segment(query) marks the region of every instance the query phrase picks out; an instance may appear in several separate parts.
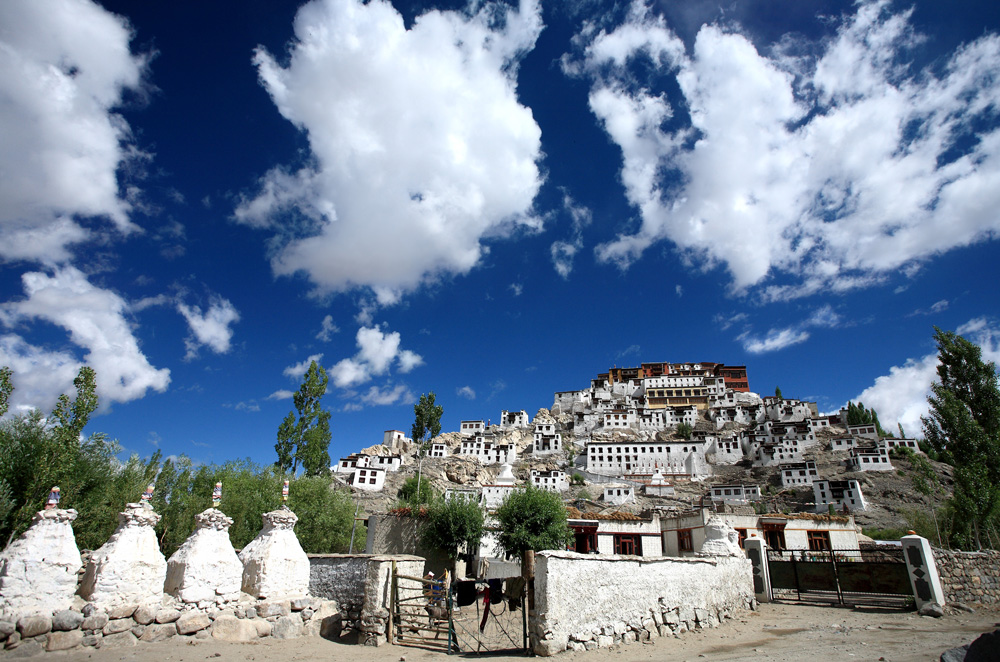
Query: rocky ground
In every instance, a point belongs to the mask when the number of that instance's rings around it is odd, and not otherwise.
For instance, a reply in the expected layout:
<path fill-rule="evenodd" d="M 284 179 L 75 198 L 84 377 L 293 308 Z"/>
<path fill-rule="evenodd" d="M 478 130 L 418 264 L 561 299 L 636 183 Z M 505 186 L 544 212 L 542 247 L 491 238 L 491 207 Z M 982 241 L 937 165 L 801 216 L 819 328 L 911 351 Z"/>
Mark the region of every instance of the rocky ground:
<path fill-rule="evenodd" d="M 566 662 L 606 662 L 609 658 L 622 662 L 670 659 L 715 662 L 751 659 L 767 662 L 788 662 L 813 659 L 829 662 L 867 660 L 906 662 L 938 660 L 944 650 L 971 642 L 981 634 L 1000 627 L 998 611 L 959 612 L 952 610 L 941 619 L 919 616 L 912 612 L 874 609 L 852 609 L 772 603 L 713 629 L 686 633 L 678 638 L 662 638 L 649 643 L 635 643 L 608 649 L 562 654 L 554 658 Z M 209 639 L 186 642 L 171 640 L 122 649 L 50 654 L 66 662 L 202 662 L 206 660 L 319 660 L 369 662 L 381 661 L 424 662 L 444 659 L 444 653 L 409 647 L 387 646 L 372 648 L 331 642 L 318 637 L 285 640 L 263 640 L 253 643 L 226 643 Z M 490 655 L 491 661 L 512 660 L 516 657 Z"/>

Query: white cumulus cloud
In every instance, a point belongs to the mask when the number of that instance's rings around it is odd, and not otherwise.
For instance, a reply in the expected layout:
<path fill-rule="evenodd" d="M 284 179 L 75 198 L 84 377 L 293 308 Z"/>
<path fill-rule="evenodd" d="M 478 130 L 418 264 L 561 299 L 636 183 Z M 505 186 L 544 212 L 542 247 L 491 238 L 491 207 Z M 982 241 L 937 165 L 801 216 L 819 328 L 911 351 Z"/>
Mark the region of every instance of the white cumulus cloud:
<path fill-rule="evenodd" d="M 927 398 L 930 393 L 930 386 L 937 378 L 938 355 L 936 351 L 919 358 L 909 359 L 901 366 L 891 367 L 888 375 L 877 377 L 872 386 L 868 387 L 852 400 L 876 409 L 883 427 L 891 431 L 897 422 L 902 425 L 906 434 L 911 437 L 922 436 L 921 418 L 929 413 Z M 982 347 L 983 361 L 1000 363 L 1000 327 L 985 318 L 976 318 L 958 327 L 955 332 Z"/>
<path fill-rule="evenodd" d="M 126 402 L 143 397 L 149 389 L 164 392 L 170 381 L 170 370 L 153 368 L 142 352 L 126 317 L 130 312 L 127 303 L 115 293 L 96 287 L 76 268 L 64 267 L 51 273 L 30 272 L 21 276 L 26 298 L 0 304 L 0 321 L 16 330 L 35 321 L 46 322 L 65 329 L 72 343 L 86 351 L 82 361 L 67 351 L 53 351 L 31 345 L 14 333 L 0 338 L 0 364 L 9 365 L 14 371 L 16 389 L 13 398 L 14 406 L 50 409 L 59 395 L 72 385 L 72 381 L 80 367 L 86 363 L 96 371 L 97 392 L 102 402 Z"/>
<path fill-rule="evenodd" d="M 921 42 L 909 23 L 910 9 L 894 13 L 888 1 L 859 1 L 853 14 L 838 20 L 828 38 L 812 43 L 792 34 L 763 52 L 735 28 L 702 25 L 689 52 L 663 20 L 637 0 L 624 23 L 609 32 L 589 23 L 578 36 L 579 52 L 562 60 L 565 73 L 591 79 L 590 108 L 623 155 L 621 178 L 628 200 L 640 213 L 641 225 L 596 248 L 598 258 L 626 267 L 657 241 L 672 241 L 684 258 L 707 267 L 722 265 L 729 271 L 735 292 L 756 288 L 764 300 L 787 299 L 827 289 L 838 291 L 869 285 L 936 254 L 987 239 L 1000 229 L 1000 132 L 992 121 L 1000 102 L 995 72 L 1000 68 L 1000 37 L 990 32 L 954 51 L 927 69 L 912 70 L 907 53 Z M 630 65 L 645 61 L 661 78 L 675 80 L 683 100 L 675 108 L 663 94 L 637 81 Z"/>
<path fill-rule="evenodd" d="M 287 240 L 271 261 L 276 274 L 306 273 L 320 292 L 343 291 L 358 287 L 370 288 L 381 305 L 397 302 L 401 294 L 445 274 L 466 274 L 484 254 L 483 238 L 510 235 L 517 227 L 538 227 L 531 205 L 543 179 L 536 162 L 541 158 L 540 131 L 529 110 L 517 101 L 516 80 L 518 59 L 531 50 L 542 28 L 540 8 L 535 0 L 523 0 L 517 10 L 498 3 L 472 4 L 474 13 L 429 10 L 406 29 L 402 17 L 387 1 L 313 0 L 298 10 L 286 66 L 261 47 L 254 57 L 261 80 L 281 114 L 309 136 L 310 156 L 299 170 L 276 166 L 261 179 L 257 193 L 242 200 L 234 212 L 237 221 L 257 227 L 269 227 Z"/>
<path fill-rule="evenodd" d="M 346 388 L 367 382 L 374 377 L 386 374 L 395 361 L 399 372 L 406 373 L 424 362 L 421 356 L 409 350 L 400 349 L 401 338 L 398 332 L 383 332 L 378 326 L 373 327 L 361 327 L 356 334 L 356 340 L 359 350 L 354 357 L 342 359 L 328 371 L 331 379 L 337 387 Z"/>
<path fill-rule="evenodd" d="M 841 323 L 841 316 L 834 311 L 830 305 L 825 305 L 816 310 L 806 319 L 794 325 L 783 328 L 770 329 L 763 337 L 758 337 L 751 334 L 749 330 L 743 332 L 736 338 L 742 341 L 745 350 L 753 354 L 761 354 L 780 350 L 790 346 L 802 343 L 810 338 L 809 328 L 835 328 Z M 745 315 L 739 315 L 723 326 L 723 330 L 739 319 L 745 319 Z"/>
<path fill-rule="evenodd" d="M 223 354 L 229 352 L 233 331 L 231 325 L 239 321 L 240 316 L 234 305 L 228 300 L 215 296 L 211 300 L 207 309 L 203 313 L 199 306 L 189 306 L 181 302 L 177 302 L 177 310 L 187 321 L 191 334 L 185 341 L 187 351 L 186 358 L 191 359 L 197 356 L 199 347 L 206 346 L 216 353 Z"/>
<path fill-rule="evenodd" d="M 326 315 L 322 321 L 320 330 L 315 338 L 324 342 L 328 342 L 333 334 L 339 333 L 340 330 L 338 326 L 334 323 L 332 315 Z"/>
<path fill-rule="evenodd" d="M 457 395 L 466 399 L 473 400 L 476 398 L 476 393 L 474 389 L 470 386 L 466 385 L 456 389 L 456 395 Z"/>
<path fill-rule="evenodd" d="M 76 215 L 108 218 L 118 231 L 128 232 L 135 228 L 129 220 L 131 204 L 122 196 L 117 176 L 120 167 L 133 158 L 146 158 L 135 147 L 128 124 L 115 110 L 128 90 L 141 92 L 147 57 L 133 55 L 130 50 L 131 30 L 126 20 L 87 0 L 11 0 L 0 3 L 0 186 L 0 257 L 55 264 L 68 259 L 67 245 L 86 240 L 91 234 L 72 218 Z"/>
<path fill-rule="evenodd" d="M 320 362 L 323 356 L 324 355 L 321 353 L 311 355 L 299 363 L 286 367 L 283 371 L 283 375 L 296 379 L 301 379 L 306 373 L 313 362 Z"/>

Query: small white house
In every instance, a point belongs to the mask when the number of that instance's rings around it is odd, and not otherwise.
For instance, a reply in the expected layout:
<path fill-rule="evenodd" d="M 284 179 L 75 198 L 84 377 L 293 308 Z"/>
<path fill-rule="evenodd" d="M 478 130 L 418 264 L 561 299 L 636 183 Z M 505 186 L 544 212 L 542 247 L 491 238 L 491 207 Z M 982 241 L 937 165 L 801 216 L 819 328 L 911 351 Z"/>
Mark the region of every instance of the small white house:
<path fill-rule="evenodd" d="M 474 503 L 479 503 L 481 499 L 480 491 L 476 488 L 448 488 L 445 492 L 444 497 L 447 502 L 453 499 L 462 499 L 470 501 Z"/>
<path fill-rule="evenodd" d="M 338 464 L 330 469 L 335 473 L 352 473 L 359 468 L 366 468 L 370 466 L 371 456 L 358 454 L 352 454 L 347 457 L 339 460 Z"/>
<path fill-rule="evenodd" d="M 803 486 L 807 485 L 811 486 L 818 477 L 818 473 L 815 461 L 809 460 L 799 463 L 780 464 L 781 473 L 781 483 L 783 487 Z"/>
<path fill-rule="evenodd" d="M 461 421 L 460 426 L 460 433 L 464 435 L 475 435 L 483 433 L 485 430 L 485 422 L 482 420 L 472 420 L 468 421 Z"/>
<path fill-rule="evenodd" d="M 545 471 L 537 470 L 530 471 L 532 485 L 537 488 L 555 492 L 562 492 L 568 489 L 569 483 L 566 472 L 558 470 Z"/>
<path fill-rule="evenodd" d="M 750 502 L 759 501 L 761 497 L 760 487 L 758 485 L 730 484 L 728 485 L 720 485 L 711 487 L 710 498 L 715 501 L 720 501 L 727 504 L 734 505 L 744 505 Z"/>
<path fill-rule="evenodd" d="M 561 452 L 562 448 L 562 440 L 561 433 L 556 431 L 556 423 L 536 423 L 534 433 L 534 441 L 532 453 L 535 455 L 551 455 Z"/>
<path fill-rule="evenodd" d="M 350 479 L 350 485 L 356 488 L 369 491 L 380 491 L 384 486 L 386 474 L 385 470 L 374 468 L 362 468 L 354 471 Z"/>
<path fill-rule="evenodd" d="M 429 456 L 433 458 L 443 458 L 448 457 L 449 453 L 449 449 L 446 443 L 432 443 Z"/>
<path fill-rule="evenodd" d="M 395 472 L 399 470 L 403 461 L 400 455 L 376 455 L 370 457 L 369 466 L 382 469 L 389 472 Z"/>
<path fill-rule="evenodd" d="M 502 410 L 500 422 L 500 427 L 505 429 L 510 428 L 525 428 L 529 426 L 530 419 L 526 411 L 522 410 L 518 411 L 514 411 Z"/>
<path fill-rule="evenodd" d="M 915 453 L 923 453 L 919 446 L 918 442 L 914 439 L 888 437 L 880 440 L 879 444 L 884 446 L 890 451 L 902 448 L 907 448 Z"/>
<path fill-rule="evenodd" d="M 858 444 L 858 438 L 851 436 L 844 437 L 835 437 L 830 440 L 830 445 L 831 451 L 846 451 L 857 446 Z"/>
<path fill-rule="evenodd" d="M 836 481 L 824 480 L 817 480 L 813 482 L 814 499 L 817 513 L 826 513 L 832 504 L 837 512 L 846 509 L 850 511 L 863 511 L 867 509 L 867 505 L 864 499 L 859 482 L 853 479 Z"/>
<path fill-rule="evenodd" d="M 869 447 L 865 448 L 857 447 L 850 449 L 848 457 L 846 461 L 846 466 L 849 471 L 891 471 L 893 467 L 889 458 L 888 451 L 885 446 L 878 446 L 873 448 Z"/>
<path fill-rule="evenodd" d="M 397 430 L 386 430 L 383 436 L 383 440 L 382 444 L 395 450 L 405 443 L 411 441 L 408 437 L 405 436 L 404 432 Z"/>
<path fill-rule="evenodd" d="M 604 501 L 609 504 L 618 505 L 635 502 L 635 491 L 632 486 L 618 485 L 612 485 L 604 488 Z"/>
<path fill-rule="evenodd" d="M 848 425 L 847 430 L 850 435 L 869 439 L 877 441 L 879 438 L 875 424 L 859 424 L 857 425 Z"/>

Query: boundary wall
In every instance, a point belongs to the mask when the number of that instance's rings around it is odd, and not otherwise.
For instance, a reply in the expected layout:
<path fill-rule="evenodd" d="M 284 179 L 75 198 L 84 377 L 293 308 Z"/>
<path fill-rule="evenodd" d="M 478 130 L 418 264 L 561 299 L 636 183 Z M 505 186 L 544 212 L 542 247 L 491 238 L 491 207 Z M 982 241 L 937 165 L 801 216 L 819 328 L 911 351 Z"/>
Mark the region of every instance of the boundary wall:
<path fill-rule="evenodd" d="M 537 655 L 548 656 L 566 650 L 588 650 L 641 641 L 694 629 L 713 627 L 744 610 L 756 607 L 750 561 L 743 556 L 690 558 L 643 558 L 631 556 L 598 556 L 558 551 L 543 551 L 535 555 L 535 613 L 531 628 L 531 645 Z"/>
<path fill-rule="evenodd" d="M 996 605 L 1000 603 L 1000 551 L 988 550 L 977 552 L 963 552 L 933 548 L 933 552 L 946 600 L 950 603 L 954 602 Z"/>

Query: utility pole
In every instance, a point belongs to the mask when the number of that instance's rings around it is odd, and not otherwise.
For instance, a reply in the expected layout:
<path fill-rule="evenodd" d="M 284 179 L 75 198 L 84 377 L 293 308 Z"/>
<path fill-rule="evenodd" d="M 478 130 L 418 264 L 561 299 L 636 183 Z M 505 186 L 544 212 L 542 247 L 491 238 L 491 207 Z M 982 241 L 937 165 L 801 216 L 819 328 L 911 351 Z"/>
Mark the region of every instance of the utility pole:
<path fill-rule="evenodd" d="M 416 497 L 419 503 L 420 497 L 421 491 L 420 493 L 421 479 L 422 461 L 424 454 L 423 449 L 418 449 L 418 481 L 416 493 Z"/>

